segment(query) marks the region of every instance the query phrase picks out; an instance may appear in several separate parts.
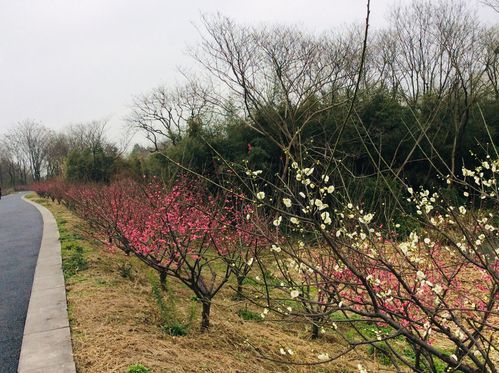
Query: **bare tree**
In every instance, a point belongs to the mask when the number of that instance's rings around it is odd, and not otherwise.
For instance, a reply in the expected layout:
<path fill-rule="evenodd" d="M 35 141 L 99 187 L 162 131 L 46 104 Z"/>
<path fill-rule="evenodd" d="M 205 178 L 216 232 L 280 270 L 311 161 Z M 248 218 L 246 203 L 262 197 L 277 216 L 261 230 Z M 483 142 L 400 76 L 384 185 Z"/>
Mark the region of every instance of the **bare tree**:
<path fill-rule="evenodd" d="M 0 143 L 0 163 L 1 171 L 0 169 L 1 177 L 0 185 L 6 185 L 6 177 L 10 178 L 9 179 L 8 186 L 15 187 L 17 179 L 17 173 L 18 169 L 15 158 L 12 153 L 10 148 L 5 141 Z"/>
<path fill-rule="evenodd" d="M 72 125 L 67 128 L 67 135 L 70 149 L 82 150 L 85 149 L 90 149 L 94 151 L 99 147 L 103 147 L 106 142 L 105 133 L 107 121 L 100 121 L 94 120 L 94 121 Z"/>
<path fill-rule="evenodd" d="M 484 5 L 489 7 L 494 10 L 494 11 L 499 13 L 499 0 L 481 0 L 480 2 Z"/>
<path fill-rule="evenodd" d="M 406 102 L 417 117 L 418 127 L 410 130 L 414 142 L 398 173 L 408 164 L 416 150 L 421 150 L 421 143 L 435 143 L 435 139 L 443 137 L 450 146 L 450 155 L 446 158 L 431 146 L 427 157 L 429 161 L 437 157 L 443 168 L 439 172 L 455 174 L 458 169 L 463 150 L 463 140 L 465 131 L 470 121 L 471 111 L 477 101 L 486 91 L 484 76 L 486 72 L 493 77 L 493 59 L 487 56 L 487 50 L 483 41 L 485 32 L 475 14 L 464 1 L 451 2 L 442 0 L 434 2 L 419 0 L 406 5 L 395 8 L 391 15 L 390 28 L 382 33 L 378 41 L 379 47 L 376 64 L 378 72 L 399 97 Z M 450 118 L 448 127 L 436 127 L 436 120 L 442 111 L 448 111 Z"/>
<path fill-rule="evenodd" d="M 191 82 L 184 86 L 171 89 L 163 86 L 157 87 L 147 94 L 135 98 L 131 112 L 127 118 L 129 125 L 136 130 L 140 130 L 153 145 L 156 151 L 164 144 L 169 144 L 176 145 L 184 136 L 187 130 L 187 122 L 192 118 L 201 118 L 205 116 L 208 105 L 208 93 L 205 88 L 199 84 Z"/>
<path fill-rule="evenodd" d="M 294 27 L 264 27 L 258 28 L 236 25 L 232 20 L 219 15 L 215 17 L 203 17 L 203 23 L 206 34 L 199 48 L 192 52 L 193 57 L 230 92 L 230 96 L 241 102 L 245 112 L 248 126 L 271 140 L 283 151 L 283 175 L 285 174 L 291 159 L 299 159 L 301 151 L 298 146 L 301 134 L 318 116 L 336 105 L 334 91 L 340 86 L 353 85 L 349 68 L 356 57 L 351 55 L 353 43 L 345 43 L 343 38 L 333 38 L 329 35 L 315 36 L 304 32 Z M 340 47 L 349 45 L 346 49 Z"/>
<path fill-rule="evenodd" d="M 499 28 L 496 26 L 488 29 L 483 33 L 482 46 L 486 51 L 484 54 L 484 59 L 483 64 L 485 65 L 486 81 L 485 85 L 489 88 L 490 92 L 495 100 L 499 100 Z"/>
<path fill-rule="evenodd" d="M 47 177 L 53 177 L 60 176 L 62 173 L 63 164 L 66 156 L 68 155 L 70 148 L 68 138 L 64 133 L 56 133 L 51 136 L 47 148 Z"/>
<path fill-rule="evenodd" d="M 52 135 L 51 131 L 36 121 L 27 119 L 21 122 L 7 134 L 6 138 L 9 143 L 9 147 L 17 156 L 18 162 L 22 164 L 22 168 L 28 167 L 32 176 L 35 181 L 39 181 L 41 179 L 48 153 L 48 146 Z"/>

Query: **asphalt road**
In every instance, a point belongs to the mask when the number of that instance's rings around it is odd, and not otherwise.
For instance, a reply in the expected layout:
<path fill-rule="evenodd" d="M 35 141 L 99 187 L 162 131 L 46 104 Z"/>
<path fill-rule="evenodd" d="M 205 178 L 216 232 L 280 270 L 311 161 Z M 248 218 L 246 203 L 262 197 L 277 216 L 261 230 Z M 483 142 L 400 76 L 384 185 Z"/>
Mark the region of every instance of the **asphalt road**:
<path fill-rule="evenodd" d="M 22 341 L 24 327 L 31 291 L 34 273 L 42 236 L 43 222 L 41 215 L 35 207 L 21 200 L 22 194 L 18 193 L 2 197 L 0 201 L 0 373 L 13 373 L 17 372 L 18 363 Z"/>

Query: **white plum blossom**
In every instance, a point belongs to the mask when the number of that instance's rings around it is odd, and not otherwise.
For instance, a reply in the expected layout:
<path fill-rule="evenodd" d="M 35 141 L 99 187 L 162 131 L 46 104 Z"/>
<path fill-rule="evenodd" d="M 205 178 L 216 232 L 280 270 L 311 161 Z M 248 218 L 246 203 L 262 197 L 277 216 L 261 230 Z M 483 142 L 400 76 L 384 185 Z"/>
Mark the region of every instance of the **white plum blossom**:
<path fill-rule="evenodd" d="M 283 198 L 283 204 L 288 208 L 290 208 L 292 204 L 291 200 L 288 198 Z"/>
<path fill-rule="evenodd" d="M 313 167 L 311 168 L 307 168 L 303 169 L 303 173 L 307 176 L 309 176 L 314 172 L 314 168 Z"/>
<path fill-rule="evenodd" d="M 265 199 L 265 192 L 261 191 L 257 193 L 256 196 L 258 200 L 262 200 Z"/>
<path fill-rule="evenodd" d="M 290 222 L 296 225 L 300 224 L 299 223 L 299 220 L 295 217 L 291 217 L 290 220 Z"/>
<path fill-rule="evenodd" d="M 282 216 L 280 216 L 273 221 L 273 225 L 277 227 L 281 224 L 282 218 Z"/>
<path fill-rule="evenodd" d="M 418 270 L 416 274 L 418 280 L 422 281 L 423 280 L 427 277 L 426 276 L 421 270 Z"/>
<path fill-rule="evenodd" d="M 473 177 L 475 175 L 474 171 L 466 169 L 464 166 L 462 169 L 462 173 L 464 177 L 469 176 Z"/>
<path fill-rule="evenodd" d="M 281 248 L 280 247 L 275 245 L 276 244 L 272 244 L 271 248 L 270 250 L 277 253 L 281 252 Z"/>
<path fill-rule="evenodd" d="M 290 297 L 293 299 L 298 297 L 300 293 L 298 290 L 292 290 L 290 293 Z"/>
<path fill-rule="evenodd" d="M 324 223 L 324 224 L 328 225 L 332 223 L 332 222 L 329 212 L 323 212 L 322 214 L 321 212 L 321 217 Z"/>
<path fill-rule="evenodd" d="M 359 218 L 359 221 L 364 224 L 369 224 L 372 220 L 374 216 L 374 214 L 370 213 L 367 214 Z"/>
<path fill-rule="evenodd" d="M 250 171 L 252 170 L 247 170 L 246 173 L 246 175 L 255 177 L 259 175 L 263 172 L 262 170 Z"/>
<path fill-rule="evenodd" d="M 319 210 L 319 211 L 323 210 L 328 207 L 329 207 L 328 205 L 323 203 L 320 199 L 316 199 L 312 201 L 314 202 L 314 204 Z"/>
<path fill-rule="evenodd" d="M 432 291 L 433 290 L 435 294 L 440 295 L 443 291 L 443 289 L 441 285 L 437 284 L 433 287 Z"/>
<path fill-rule="evenodd" d="M 325 361 L 330 359 L 328 358 L 330 358 L 328 353 L 322 353 L 317 356 L 320 361 Z"/>

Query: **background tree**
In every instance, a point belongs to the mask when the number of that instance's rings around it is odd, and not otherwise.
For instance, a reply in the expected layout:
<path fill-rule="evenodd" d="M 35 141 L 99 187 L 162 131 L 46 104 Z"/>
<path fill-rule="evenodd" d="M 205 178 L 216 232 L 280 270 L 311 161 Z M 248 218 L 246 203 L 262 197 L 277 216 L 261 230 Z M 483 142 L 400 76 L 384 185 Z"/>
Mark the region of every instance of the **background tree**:
<path fill-rule="evenodd" d="M 36 121 L 28 119 L 18 123 L 18 125 L 9 131 L 6 137 L 10 148 L 22 166 L 25 182 L 27 181 L 26 170 L 26 165 L 29 170 L 33 179 L 36 181 L 40 180 L 45 169 L 48 153 L 48 149 L 52 134 L 51 131 Z"/>
<path fill-rule="evenodd" d="M 131 112 L 126 120 L 133 129 L 140 130 L 152 144 L 155 150 L 157 150 L 169 144 L 174 146 L 178 144 L 186 134 L 187 128 L 187 122 L 189 118 L 196 117 L 200 118 L 205 114 L 208 104 L 206 90 L 198 84 L 191 83 L 184 86 L 171 89 L 161 86 L 144 95 L 136 97 L 132 106 Z"/>

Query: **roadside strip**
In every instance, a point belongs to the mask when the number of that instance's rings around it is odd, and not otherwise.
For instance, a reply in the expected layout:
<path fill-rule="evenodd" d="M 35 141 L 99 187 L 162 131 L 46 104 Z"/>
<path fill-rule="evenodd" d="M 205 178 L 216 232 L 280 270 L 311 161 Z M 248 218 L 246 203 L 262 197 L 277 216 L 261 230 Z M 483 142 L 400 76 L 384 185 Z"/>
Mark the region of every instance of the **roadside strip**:
<path fill-rule="evenodd" d="M 25 326 L 18 369 L 18 373 L 75 373 L 76 371 L 73 355 L 67 309 L 65 286 L 62 269 L 61 248 L 59 238 L 59 233 L 55 219 L 49 210 L 42 206 L 27 199 L 23 195 L 23 200 L 35 206 L 41 213 L 44 225 L 41 245 L 37 262 Z"/>

